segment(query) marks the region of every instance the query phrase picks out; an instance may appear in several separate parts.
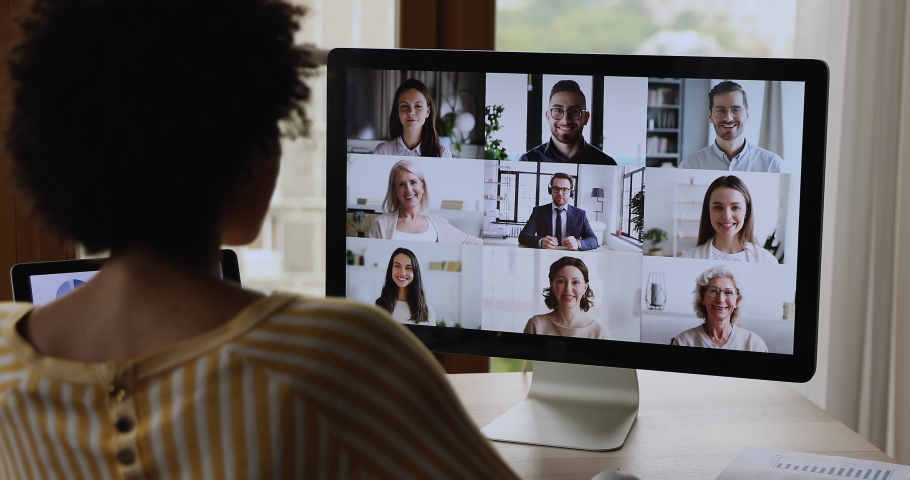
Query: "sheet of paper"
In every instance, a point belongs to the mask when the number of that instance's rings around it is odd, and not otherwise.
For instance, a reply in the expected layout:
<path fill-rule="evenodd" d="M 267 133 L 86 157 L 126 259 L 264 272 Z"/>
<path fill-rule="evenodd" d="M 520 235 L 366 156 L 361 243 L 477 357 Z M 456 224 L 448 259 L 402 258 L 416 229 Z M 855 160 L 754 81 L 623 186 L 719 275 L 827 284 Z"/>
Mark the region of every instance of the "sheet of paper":
<path fill-rule="evenodd" d="M 715 480 L 810 480 L 814 478 L 828 478 L 875 480 L 910 480 L 910 466 L 834 456 L 829 456 L 761 448 L 745 447 L 719 476 Z"/>

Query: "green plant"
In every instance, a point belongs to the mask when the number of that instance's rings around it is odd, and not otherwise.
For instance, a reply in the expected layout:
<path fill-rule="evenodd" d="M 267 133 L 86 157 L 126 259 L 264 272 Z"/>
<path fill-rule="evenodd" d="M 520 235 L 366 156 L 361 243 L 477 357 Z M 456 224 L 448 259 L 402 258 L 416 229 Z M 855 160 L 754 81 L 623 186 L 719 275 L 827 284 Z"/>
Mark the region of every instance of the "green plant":
<path fill-rule="evenodd" d="M 451 139 L 451 143 L 453 150 L 460 154 L 462 145 L 458 135 L 455 133 L 455 122 L 457 115 L 453 112 L 449 112 L 440 118 L 438 124 L 438 137 L 447 137 Z"/>
<path fill-rule="evenodd" d="M 668 239 L 668 235 L 666 231 L 658 228 L 651 228 L 642 234 L 642 239 L 647 240 L 651 242 L 653 248 L 657 248 L 659 244 Z"/>
<path fill-rule="evenodd" d="M 644 217 L 645 185 L 642 183 L 642 188 L 631 197 L 630 204 L 631 223 L 633 229 L 640 238 L 643 229 Z"/>
<path fill-rule="evenodd" d="M 499 120 L 505 108 L 501 105 L 485 106 L 485 158 L 492 160 L 507 160 L 506 150 L 502 145 L 501 140 L 494 138 L 493 134 L 503 128 Z"/>

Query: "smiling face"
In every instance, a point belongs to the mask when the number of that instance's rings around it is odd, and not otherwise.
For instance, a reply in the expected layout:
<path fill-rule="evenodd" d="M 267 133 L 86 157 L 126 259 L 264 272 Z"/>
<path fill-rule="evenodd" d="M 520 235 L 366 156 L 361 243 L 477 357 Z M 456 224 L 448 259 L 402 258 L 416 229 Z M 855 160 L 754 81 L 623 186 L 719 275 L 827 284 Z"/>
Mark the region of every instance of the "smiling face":
<path fill-rule="evenodd" d="M 554 278 L 551 287 L 552 291 L 556 298 L 559 308 L 580 308 L 581 301 L 587 291 L 588 285 L 585 281 L 583 273 L 575 266 L 568 265 L 558 270 Z"/>
<path fill-rule="evenodd" d="M 702 297 L 702 303 L 706 310 L 706 320 L 717 321 L 715 322 L 729 321 L 734 312 L 737 307 L 738 299 L 738 293 L 733 279 L 728 277 L 717 277 L 710 280 L 708 284 L 705 288 Z"/>
<path fill-rule="evenodd" d="M 399 208 L 408 211 L 419 211 L 422 198 L 425 190 L 423 181 L 415 174 L 403 169 L 398 169 L 393 182 L 393 187 L 395 190 L 395 194 L 400 206 Z"/>
<path fill-rule="evenodd" d="M 427 99 L 417 89 L 408 89 L 401 93 L 398 99 L 398 115 L 405 132 L 414 131 L 420 132 L 426 120 L 430 114 Z"/>
<path fill-rule="evenodd" d="M 715 189 L 711 194 L 709 206 L 711 224 L 715 231 L 715 235 L 721 237 L 731 239 L 736 237 L 743 228 L 747 214 L 747 203 L 743 194 L 735 189 L 727 187 L 721 187 Z"/>
<path fill-rule="evenodd" d="M 414 276 L 414 271 L 412 261 L 410 256 L 403 253 L 399 253 L 393 257 L 392 264 L 392 271 L 391 273 L 393 282 L 400 288 L 405 288 L 412 283 Z"/>
<path fill-rule="evenodd" d="M 582 140 L 583 129 L 587 122 L 590 116 L 590 112 L 583 112 L 580 118 L 572 120 L 571 110 L 583 110 L 586 108 L 584 98 L 576 93 L 565 91 L 553 93 L 550 99 L 549 108 L 545 113 L 551 129 L 551 134 L 553 138 L 562 143 L 572 145 L 580 143 Z M 562 118 L 556 120 L 550 111 L 554 108 L 561 108 L 564 112 Z"/>
<path fill-rule="evenodd" d="M 733 140 L 741 136 L 744 132 L 745 126 L 749 117 L 748 111 L 745 105 L 742 91 L 733 91 L 724 93 L 713 95 L 713 107 L 708 113 L 709 121 L 714 127 L 717 137 L 726 140 Z M 733 116 L 736 111 L 740 112 L 740 116 Z"/>
<path fill-rule="evenodd" d="M 553 200 L 553 204 L 558 208 L 564 207 L 568 202 L 570 197 L 571 185 L 570 180 L 563 178 L 555 178 L 552 180 L 551 195 Z"/>

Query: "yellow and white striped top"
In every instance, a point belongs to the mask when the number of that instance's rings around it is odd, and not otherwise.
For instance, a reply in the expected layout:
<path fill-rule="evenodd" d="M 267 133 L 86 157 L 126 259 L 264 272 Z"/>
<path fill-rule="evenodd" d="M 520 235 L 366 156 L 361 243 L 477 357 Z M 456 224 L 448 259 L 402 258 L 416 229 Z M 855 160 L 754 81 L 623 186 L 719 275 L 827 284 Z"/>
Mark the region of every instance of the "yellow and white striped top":
<path fill-rule="evenodd" d="M 471 422 L 432 356 L 407 330 L 378 309 L 343 300 L 311 300 L 280 293 L 254 303 L 229 322 L 201 336 L 132 362 L 82 363 L 43 356 L 16 332 L 16 324 L 34 307 L 27 303 L 0 303 L 3 333 L 0 337 L 0 479 L 291 479 L 510 479 L 517 478 Z"/>

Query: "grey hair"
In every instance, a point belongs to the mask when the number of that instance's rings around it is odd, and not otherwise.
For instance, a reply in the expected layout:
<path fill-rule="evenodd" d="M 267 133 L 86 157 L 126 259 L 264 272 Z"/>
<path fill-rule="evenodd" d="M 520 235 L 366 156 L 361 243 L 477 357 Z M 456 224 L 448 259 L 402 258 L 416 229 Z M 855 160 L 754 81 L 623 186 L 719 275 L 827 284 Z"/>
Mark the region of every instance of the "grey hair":
<path fill-rule="evenodd" d="M 704 293 L 711 280 L 717 278 L 728 278 L 732 280 L 737 294 L 737 308 L 734 309 L 730 317 L 732 324 L 738 325 L 737 321 L 740 309 L 740 303 L 742 300 L 742 291 L 737 282 L 731 270 L 725 265 L 719 265 L 707 269 L 696 278 L 696 286 L 693 292 L 694 296 L 693 306 L 697 317 L 702 319 L 706 319 L 707 308 L 703 305 Z"/>
<path fill-rule="evenodd" d="M 401 205 L 395 193 L 395 176 L 399 170 L 404 170 L 417 176 L 422 183 L 423 191 L 420 203 L 420 214 L 427 214 L 429 210 L 429 204 L 428 187 L 424 175 L 417 165 L 412 160 L 403 159 L 395 163 L 390 170 L 387 192 L 382 204 L 383 211 L 387 213 L 396 211 L 400 209 Z"/>

